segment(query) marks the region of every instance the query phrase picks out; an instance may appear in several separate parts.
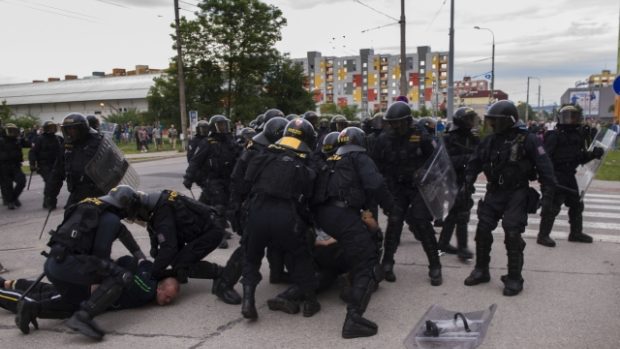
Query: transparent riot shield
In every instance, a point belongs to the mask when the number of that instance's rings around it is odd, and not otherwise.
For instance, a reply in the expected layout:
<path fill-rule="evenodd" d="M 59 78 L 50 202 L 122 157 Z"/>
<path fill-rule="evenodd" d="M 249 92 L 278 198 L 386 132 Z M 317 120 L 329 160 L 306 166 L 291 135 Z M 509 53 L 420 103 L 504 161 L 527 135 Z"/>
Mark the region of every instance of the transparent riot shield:
<path fill-rule="evenodd" d="M 588 151 L 592 151 L 596 147 L 601 147 L 604 151 L 604 155 L 599 159 L 594 159 L 585 164 L 578 167 L 575 175 L 579 190 L 579 193 L 582 200 L 589 186 L 596 175 L 598 170 L 604 161 L 605 157 L 611 148 L 612 150 L 617 134 L 614 130 L 606 129 L 604 130 L 599 130 L 596 135 L 594 141 L 589 145 Z"/>
<path fill-rule="evenodd" d="M 443 140 L 439 138 L 433 155 L 427 160 L 426 164 L 415 173 L 414 180 L 424 200 L 427 207 L 435 219 L 445 219 L 453 205 L 459 190 L 456 180 L 456 174 L 453 168 L 451 160 L 444 144 Z"/>
<path fill-rule="evenodd" d="M 99 189 L 106 193 L 111 189 L 120 184 L 126 184 L 136 188 L 139 186 L 139 177 L 136 171 L 130 165 L 120 150 L 111 140 L 103 136 L 101 142 L 94 156 L 85 166 L 85 173 L 95 184 Z"/>
<path fill-rule="evenodd" d="M 497 304 L 492 304 L 488 309 L 467 313 L 463 313 L 447 310 L 438 305 L 434 304 L 427 311 L 406 338 L 404 342 L 405 347 L 409 349 L 419 348 L 420 349 L 472 349 L 478 347 L 483 341 L 490 323 L 497 308 Z"/>

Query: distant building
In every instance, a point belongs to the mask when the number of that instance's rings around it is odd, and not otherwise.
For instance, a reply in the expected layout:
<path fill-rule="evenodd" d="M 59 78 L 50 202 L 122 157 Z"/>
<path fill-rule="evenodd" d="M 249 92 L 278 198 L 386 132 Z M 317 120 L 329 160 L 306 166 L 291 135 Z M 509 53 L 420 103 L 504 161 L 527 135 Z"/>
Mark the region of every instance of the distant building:
<path fill-rule="evenodd" d="M 110 75 L 103 72 L 95 72 L 90 76 L 79 79 L 74 75 L 66 75 L 64 80 L 57 78 L 48 78 L 47 82 L 36 80 L 31 83 L 24 83 L 0 85 L 0 102 L 5 101 L 15 115 L 30 115 L 39 117 L 43 121 L 51 120 L 59 122 L 70 112 L 75 112 L 105 116 L 134 109 L 138 111 L 148 111 L 146 97 L 150 89 L 154 84 L 153 79 L 162 75 L 161 69 L 150 69 L 144 65 L 138 65 L 135 70 L 115 69 Z"/>
<path fill-rule="evenodd" d="M 382 54 L 375 54 L 374 49 L 360 49 L 359 55 L 342 57 L 330 56 L 324 56 L 319 52 L 314 51 L 308 52 L 306 58 L 294 59 L 294 61 L 302 65 L 307 79 L 306 89 L 312 93 L 314 99 L 317 104 L 332 103 L 342 106 L 347 105 L 357 105 L 361 111 L 371 114 L 380 111 L 385 111 L 390 104 L 400 95 L 400 55 Z M 443 93 L 447 87 L 447 64 L 448 56 L 447 52 L 432 52 L 430 46 L 422 46 L 417 48 L 417 53 L 406 53 L 406 70 L 408 86 L 407 96 L 413 108 L 418 109 L 423 105 L 430 109 L 438 108 L 444 101 Z"/>
<path fill-rule="evenodd" d="M 576 87 L 567 89 L 562 95 L 560 100 L 562 104 L 568 104 L 568 103 L 580 105 L 586 118 L 592 118 L 599 121 L 608 122 L 612 122 L 614 117 L 613 108 L 615 101 L 615 94 L 610 83 L 605 86 L 595 86 L 595 83 L 590 87 Z"/>
<path fill-rule="evenodd" d="M 587 80 L 588 87 L 602 87 L 611 86 L 617 74 L 613 74 L 610 70 L 602 70 L 602 72 L 598 74 L 594 74 L 589 76 Z"/>
<path fill-rule="evenodd" d="M 500 90 L 493 90 L 493 99 L 490 98 L 492 92 L 488 90 L 471 90 L 468 92 L 461 93 L 457 96 L 458 100 L 454 102 L 456 107 L 460 107 L 464 106 L 469 107 L 475 110 L 481 118 L 483 118 L 488 106 L 490 105 L 490 101 L 503 100 L 507 100 L 509 95 Z"/>

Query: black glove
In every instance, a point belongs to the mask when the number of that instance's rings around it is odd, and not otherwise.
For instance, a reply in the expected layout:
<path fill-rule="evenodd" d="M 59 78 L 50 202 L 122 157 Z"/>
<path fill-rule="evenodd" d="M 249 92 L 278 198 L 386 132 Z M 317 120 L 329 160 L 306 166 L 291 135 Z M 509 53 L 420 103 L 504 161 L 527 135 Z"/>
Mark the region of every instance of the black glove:
<path fill-rule="evenodd" d="M 601 147 L 595 147 L 592 151 L 592 157 L 596 159 L 601 159 L 605 152 L 603 148 Z"/>
<path fill-rule="evenodd" d="M 151 248 L 149 252 L 149 253 L 152 258 L 156 258 L 158 254 L 158 249 L 156 248 Z"/>
<path fill-rule="evenodd" d="M 192 185 L 192 181 L 188 179 L 184 179 L 183 182 L 184 187 L 188 189 L 189 190 L 191 190 Z"/>

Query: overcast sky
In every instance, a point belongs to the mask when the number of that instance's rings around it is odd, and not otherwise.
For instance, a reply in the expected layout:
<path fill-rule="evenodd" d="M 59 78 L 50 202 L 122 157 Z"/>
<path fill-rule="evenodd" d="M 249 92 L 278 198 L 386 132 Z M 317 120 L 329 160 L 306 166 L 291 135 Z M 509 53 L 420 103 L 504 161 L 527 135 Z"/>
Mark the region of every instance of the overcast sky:
<path fill-rule="evenodd" d="M 526 100 L 527 76 L 539 77 L 542 87 L 542 100 L 547 104 L 558 102 L 562 93 L 577 82 L 606 68 L 616 73 L 620 6 L 620 0 L 518 0 L 455 0 L 455 81 L 466 75 L 475 76 L 491 71 L 491 32 L 472 29 L 475 25 L 493 29 L 496 45 L 496 88 L 505 91 L 513 101 Z M 66 74 L 89 75 L 94 71 L 110 72 L 112 68 L 132 68 L 139 63 L 163 69 L 175 53 L 169 36 L 174 16 L 172 0 L 0 0 L 0 36 L 2 44 L 0 64 L 0 84 L 24 82 L 51 77 L 62 77 Z M 394 23 L 400 15 L 400 0 L 264 0 L 281 9 L 288 22 L 277 48 L 294 58 L 305 57 L 307 51 L 320 51 L 324 55 L 357 55 L 360 48 L 373 48 L 376 53 L 398 53 L 400 41 L 398 24 L 364 32 L 362 31 Z M 428 45 L 435 51 L 448 51 L 450 7 L 450 0 L 406 0 L 407 38 L 408 52 L 414 52 L 417 46 Z M 182 0 L 181 15 L 192 17 L 198 0 Z M 530 102 L 536 106 L 538 80 L 532 80 L 530 87 Z"/>

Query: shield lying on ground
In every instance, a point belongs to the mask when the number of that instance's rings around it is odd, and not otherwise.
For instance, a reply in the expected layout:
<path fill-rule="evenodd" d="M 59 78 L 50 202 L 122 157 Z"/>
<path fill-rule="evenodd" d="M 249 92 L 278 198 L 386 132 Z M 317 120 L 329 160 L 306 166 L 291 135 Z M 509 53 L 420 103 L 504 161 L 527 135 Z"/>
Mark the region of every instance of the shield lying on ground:
<path fill-rule="evenodd" d="M 498 305 L 493 304 L 487 309 L 473 312 L 463 313 L 447 310 L 438 305 L 434 304 L 427 311 L 406 338 L 404 342 L 405 347 L 409 349 L 419 348 L 424 349 L 472 349 L 478 347 L 483 341 L 490 323 Z"/>

